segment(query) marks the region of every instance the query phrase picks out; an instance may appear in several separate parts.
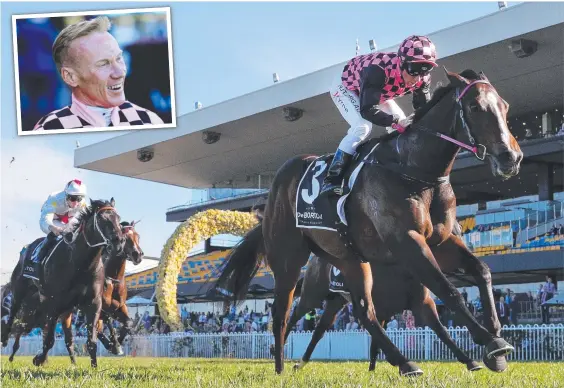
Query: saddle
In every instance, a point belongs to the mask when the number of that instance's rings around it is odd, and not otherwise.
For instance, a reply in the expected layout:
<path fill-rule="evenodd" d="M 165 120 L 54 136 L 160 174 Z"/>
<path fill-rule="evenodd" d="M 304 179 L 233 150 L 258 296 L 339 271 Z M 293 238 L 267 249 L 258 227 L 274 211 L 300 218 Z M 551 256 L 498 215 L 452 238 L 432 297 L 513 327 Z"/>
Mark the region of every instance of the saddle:
<path fill-rule="evenodd" d="M 43 274 L 43 269 L 45 264 L 49 259 L 54 251 L 62 241 L 62 235 L 49 242 L 48 241 L 47 237 L 38 239 L 28 246 L 24 254 L 24 261 L 23 276 L 33 280 L 34 283 L 41 292 L 41 284 L 40 280 Z M 48 247 L 45 248 L 45 244 L 50 243 Z"/>

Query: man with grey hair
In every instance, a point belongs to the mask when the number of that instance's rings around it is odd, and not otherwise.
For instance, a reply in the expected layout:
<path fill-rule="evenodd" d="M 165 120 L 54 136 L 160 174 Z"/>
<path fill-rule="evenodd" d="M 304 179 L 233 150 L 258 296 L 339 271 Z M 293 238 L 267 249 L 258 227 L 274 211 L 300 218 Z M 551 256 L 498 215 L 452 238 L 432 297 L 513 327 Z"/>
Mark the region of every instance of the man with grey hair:
<path fill-rule="evenodd" d="M 72 90 L 72 101 L 71 105 L 47 114 L 39 120 L 33 130 L 46 130 L 127 126 L 155 124 L 163 124 L 162 119 L 155 113 L 132 103 L 125 98 L 124 87 L 126 68 L 123 53 L 114 37 L 109 32 L 112 23 L 106 16 L 100 16 L 92 20 L 79 22 L 68 26 L 59 33 L 53 45 L 52 54 L 58 70 L 63 80 Z"/>

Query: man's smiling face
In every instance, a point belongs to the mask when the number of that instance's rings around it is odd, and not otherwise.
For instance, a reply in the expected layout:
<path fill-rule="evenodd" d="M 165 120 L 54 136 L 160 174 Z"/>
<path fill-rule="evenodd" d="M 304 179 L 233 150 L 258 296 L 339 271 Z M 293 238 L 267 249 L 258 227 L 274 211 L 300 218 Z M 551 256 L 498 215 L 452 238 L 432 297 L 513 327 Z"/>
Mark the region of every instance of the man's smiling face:
<path fill-rule="evenodd" d="M 121 50 L 115 38 L 109 32 L 95 32 L 79 38 L 72 42 L 69 48 L 69 54 L 72 64 L 71 66 L 76 75 L 74 93 L 80 101 L 88 105 L 109 108 L 118 106 L 125 102 L 124 83 L 126 72 L 126 67 Z"/>

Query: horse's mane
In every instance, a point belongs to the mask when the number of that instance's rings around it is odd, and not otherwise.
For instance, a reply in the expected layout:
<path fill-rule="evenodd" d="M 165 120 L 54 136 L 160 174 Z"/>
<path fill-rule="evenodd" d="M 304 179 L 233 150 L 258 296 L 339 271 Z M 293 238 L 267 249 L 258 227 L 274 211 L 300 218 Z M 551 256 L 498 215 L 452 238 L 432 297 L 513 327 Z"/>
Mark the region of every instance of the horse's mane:
<path fill-rule="evenodd" d="M 413 119 L 413 123 L 415 123 L 421 119 L 427 113 L 448 93 L 453 90 L 454 86 L 450 83 L 448 85 L 442 86 L 437 87 L 433 93 L 431 100 L 416 110 Z M 467 69 L 462 72 L 459 75 L 467 79 L 472 80 L 484 79 L 484 77 L 478 74 L 473 70 Z"/>
<path fill-rule="evenodd" d="M 86 219 L 92 216 L 99 209 L 106 206 L 111 206 L 110 202 L 106 200 L 91 200 L 91 205 L 80 211 L 76 217 L 77 221 L 74 226 L 70 231 L 71 233 L 75 233 L 84 219 Z"/>

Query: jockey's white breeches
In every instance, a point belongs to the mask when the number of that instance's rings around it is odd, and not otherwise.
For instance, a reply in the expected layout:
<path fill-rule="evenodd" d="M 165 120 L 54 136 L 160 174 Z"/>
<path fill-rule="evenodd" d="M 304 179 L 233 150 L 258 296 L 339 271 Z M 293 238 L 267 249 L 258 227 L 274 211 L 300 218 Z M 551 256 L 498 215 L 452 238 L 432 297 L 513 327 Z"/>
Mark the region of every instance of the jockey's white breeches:
<path fill-rule="evenodd" d="M 339 147 L 342 151 L 352 155 L 356 152 L 356 148 L 369 137 L 372 131 L 373 124 L 360 116 L 360 101 L 358 95 L 344 86 L 341 79 L 341 73 L 332 85 L 330 92 L 331 98 L 341 114 L 350 126 L 346 135 L 342 140 Z M 379 109 L 389 114 L 393 114 L 397 115 L 402 119 L 406 118 L 405 114 L 395 101 L 389 100 L 378 105 Z M 388 133 L 392 131 L 392 127 L 386 127 Z M 377 135 L 380 136 L 384 135 L 384 132 Z"/>

